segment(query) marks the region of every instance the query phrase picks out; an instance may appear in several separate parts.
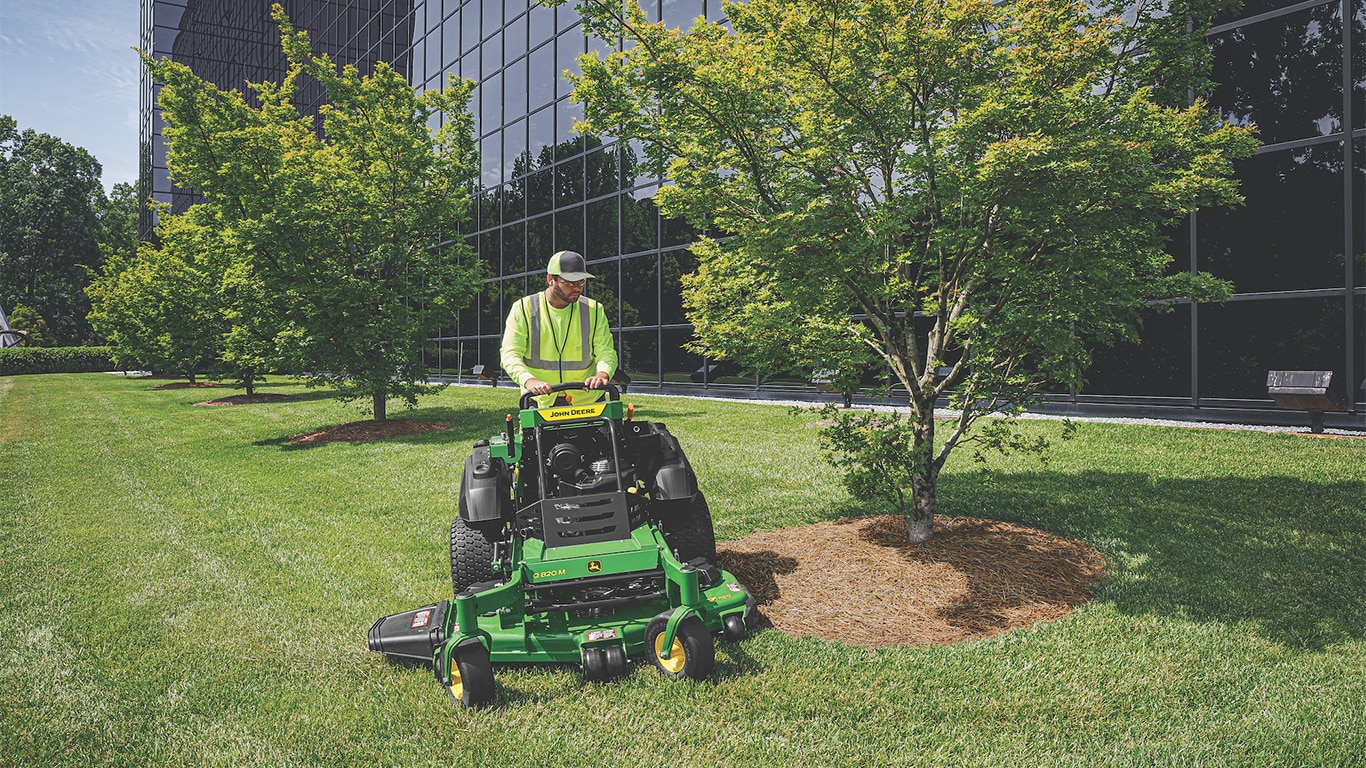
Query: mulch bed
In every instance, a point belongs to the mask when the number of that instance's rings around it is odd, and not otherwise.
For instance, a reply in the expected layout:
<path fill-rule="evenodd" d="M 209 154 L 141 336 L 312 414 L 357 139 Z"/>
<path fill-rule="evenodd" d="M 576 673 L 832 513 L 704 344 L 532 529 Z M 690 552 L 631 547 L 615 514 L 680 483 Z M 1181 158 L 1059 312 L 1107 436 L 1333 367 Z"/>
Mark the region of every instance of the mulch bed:
<path fill-rule="evenodd" d="M 792 529 L 761 531 L 740 540 L 722 543 L 717 554 L 720 566 L 732 572 L 757 598 L 761 615 L 777 630 L 799 636 L 811 636 L 880 648 L 904 645 L 939 645 L 990 637 L 1062 617 L 1091 599 L 1090 587 L 1105 576 L 1103 556 L 1087 545 L 1023 526 L 969 517 L 936 517 L 935 538 L 923 544 L 910 544 L 905 522 L 897 515 L 826 522 Z"/>
<path fill-rule="evenodd" d="M 447 429 L 449 425 L 412 419 L 389 419 L 379 422 L 372 420 L 354 422 L 327 429 L 293 435 L 288 438 L 290 443 L 299 444 L 318 444 L 334 442 L 364 442 L 402 436 L 409 436 Z"/>
<path fill-rule="evenodd" d="M 241 405 L 267 403 L 282 402 L 296 400 L 297 396 L 271 393 L 262 393 L 250 395 L 235 395 L 224 398 L 201 402 L 192 405 L 202 407 L 211 407 Z"/>

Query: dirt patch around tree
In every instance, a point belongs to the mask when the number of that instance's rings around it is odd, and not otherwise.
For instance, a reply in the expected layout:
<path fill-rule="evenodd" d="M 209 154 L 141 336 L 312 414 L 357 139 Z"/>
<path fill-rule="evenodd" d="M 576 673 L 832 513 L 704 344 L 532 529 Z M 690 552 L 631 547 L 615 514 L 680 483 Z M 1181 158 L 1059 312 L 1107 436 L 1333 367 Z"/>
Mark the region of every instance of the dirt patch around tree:
<path fill-rule="evenodd" d="M 216 388 L 223 385 L 215 382 L 173 382 L 164 384 L 149 386 L 147 390 L 167 390 L 197 388 Z"/>
<path fill-rule="evenodd" d="M 1105 576 L 1104 557 L 1087 545 L 1023 526 L 969 517 L 938 517 L 933 540 L 922 544 L 909 543 L 906 524 L 898 515 L 840 520 L 790 529 L 763 531 L 718 546 L 719 565 L 733 573 L 758 600 L 761 616 L 774 628 L 787 633 L 880 648 L 904 645 L 940 645 L 990 637 L 1063 617 L 1092 598 L 1090 588 Z"/>
<path fill-rule="evenodd" d="M 354 422 L 326 429 L 293 435 L 288 438 L 289 442 L 295 444 L 318 444 L 336 442 L 365 442 L 403 436 L 410 436 L 448 429 L 449 425 L 412 419 L 387 419 L 383 421 L 370 420 Z"/>

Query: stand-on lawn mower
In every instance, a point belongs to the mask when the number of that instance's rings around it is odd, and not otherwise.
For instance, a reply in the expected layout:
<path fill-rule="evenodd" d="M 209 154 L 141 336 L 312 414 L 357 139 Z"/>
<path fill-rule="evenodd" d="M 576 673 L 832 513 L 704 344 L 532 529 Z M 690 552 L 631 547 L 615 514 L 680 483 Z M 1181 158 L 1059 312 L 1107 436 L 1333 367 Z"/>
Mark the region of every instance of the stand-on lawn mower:
<path fill-rule="evenodd" d="M 608 386 L 606 401 L 576 406 L 562 394 L 551 408 L 533 408 L 530 394 L 522 395 L 518 422 L 509 413 L 505 433 L 477 442 L 466 463 L 450 539 L 453 599 L 377 620 L 368 633 L 369 649 L 395 659 L 428 663 L 458 706 L 483 707 L 494 701 L 493 662 L 580 662 L 586 680 L 603 681 L 627 672 L 628 658 L 643 653 L 664 675 L 701 680 L 713 670 L 715 633 L 735 642 L 747 636 L 757 616 L 754 600 L 732 574 L 718 568 L 710 512 L 688 460 L 663 423 L 634 420 L 614 387 Z M 554 391 L 583 390 L 582 384 L 561 384 Z"/>

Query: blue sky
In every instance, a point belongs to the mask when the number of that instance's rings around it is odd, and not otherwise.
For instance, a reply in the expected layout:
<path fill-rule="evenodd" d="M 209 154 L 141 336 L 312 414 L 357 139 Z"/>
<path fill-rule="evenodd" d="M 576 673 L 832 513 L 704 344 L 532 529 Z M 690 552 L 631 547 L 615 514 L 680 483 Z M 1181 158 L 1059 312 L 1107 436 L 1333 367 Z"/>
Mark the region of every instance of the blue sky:
<path fill-rule="evenodd" d="M 16 118 L 19 128 L 51 134 L 90 152 L 103 166 L 102 180 L 107 191 L 117 182 L 137 183 L 139 61 L 132 48 L 138 45 L 139 0 L 0 0 L 0 113 Z"/>

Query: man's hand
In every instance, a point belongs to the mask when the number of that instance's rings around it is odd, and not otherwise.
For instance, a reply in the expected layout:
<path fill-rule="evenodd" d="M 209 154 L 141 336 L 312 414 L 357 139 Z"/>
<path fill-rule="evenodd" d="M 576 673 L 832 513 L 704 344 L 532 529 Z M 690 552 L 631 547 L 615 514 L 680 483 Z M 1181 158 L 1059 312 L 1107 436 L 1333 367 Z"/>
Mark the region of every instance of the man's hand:
<path fill-rule="evenodd" d="M 605 388 L 609 382 L 609 378 L 606 373 L 599 372 L 594 375 L 585 381 L 585 386 L 587 389 L 594 390 Z"/>
<path fill-rule="evenodd" d="M 526 391 L 532 394 L 539 395 L 543 395 L 550 394 L 552 389 L 552 385 L 539 380 L 533 377 L 527 380 L 523 386 Z"/>

